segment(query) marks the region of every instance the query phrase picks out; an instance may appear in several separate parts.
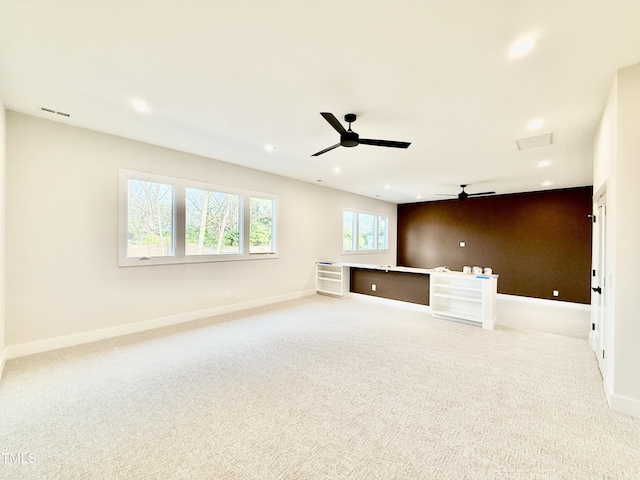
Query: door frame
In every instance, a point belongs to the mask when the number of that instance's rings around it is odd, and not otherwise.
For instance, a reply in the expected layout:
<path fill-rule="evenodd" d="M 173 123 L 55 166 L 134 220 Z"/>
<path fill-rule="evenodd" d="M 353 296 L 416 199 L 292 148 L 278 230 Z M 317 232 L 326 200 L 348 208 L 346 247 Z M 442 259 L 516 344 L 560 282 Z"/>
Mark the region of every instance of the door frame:
<path fill-rule="evenodd" d="M 613 352 L 607 352 L 606 348 L 609 325 L 608 311 L 607 264 L 607 206 L 606 183 L 598 191 L 593 198 L 593 213 L 592 217 L 593 223 L 592 249 L 591 304 L 591 329 L 589 333 L 589 342 L 596 356 L 603 380 L 607 380 L 607 373 L 610 359 Z"/>

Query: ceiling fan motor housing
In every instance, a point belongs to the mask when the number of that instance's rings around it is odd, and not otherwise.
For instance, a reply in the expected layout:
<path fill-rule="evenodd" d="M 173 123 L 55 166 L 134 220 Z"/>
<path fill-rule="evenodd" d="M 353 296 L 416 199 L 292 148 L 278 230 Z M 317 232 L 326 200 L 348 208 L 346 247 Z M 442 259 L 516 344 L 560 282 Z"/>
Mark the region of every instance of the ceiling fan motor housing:
<path fill-rule="evenodd" d="M 346 147 L 353 147 L 359 145 L 359 135 L 355 132 L 350 130 L 341 134 L 340 139 L 340 145 Z"/>

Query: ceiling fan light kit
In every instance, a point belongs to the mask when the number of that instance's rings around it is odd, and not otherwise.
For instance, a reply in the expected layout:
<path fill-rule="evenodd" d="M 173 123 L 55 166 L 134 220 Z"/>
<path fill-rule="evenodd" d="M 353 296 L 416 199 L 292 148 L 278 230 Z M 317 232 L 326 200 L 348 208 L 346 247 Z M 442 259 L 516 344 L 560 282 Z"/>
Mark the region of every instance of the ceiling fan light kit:
<path fill-rule="evenodd" d="M 351 125 L 357 118 L 356 114 L 350 113 L 344 116 L 345 120 L 349 125 L 347 130 L 343 126 L 332 113 L 326 112 L 320 112 L 325 119 L 340 135 L 340 142 L 314 154 L 311 156 L 318 156 L 336 148 L 340 146 L 347 147 L 354 147 L 360 144 L 397 148 L 408 148 L 411 142 L 404 142 L 384 140 L 368 139 L 361 139 L 358 134 L 351 129 Z"/>

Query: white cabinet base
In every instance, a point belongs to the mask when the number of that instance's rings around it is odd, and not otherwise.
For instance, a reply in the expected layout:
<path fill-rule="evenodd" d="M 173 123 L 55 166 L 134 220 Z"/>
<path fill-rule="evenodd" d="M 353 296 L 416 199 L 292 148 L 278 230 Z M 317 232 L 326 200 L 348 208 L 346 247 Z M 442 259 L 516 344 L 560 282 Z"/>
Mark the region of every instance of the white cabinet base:
<path fill-rule="evenodd" d="M 485 329 L 493 330 L 496 322 L 497 275 L 474 275 L 455 272 L 449 273 L 432 273 L 430 281 L 430 304 L 432 315 L 438 317 L 457 320 L 480 325 Z"/>
<path fill-rule="evenodd" d="M 461 272 L 439 272 L 429 269 L 337 263 L 317 262 L 316 267 L 316 291 L 322 294 L 340 297 L 348 296 L 350 289 L 350 267 L 367 268 L 378 270 L 425 274 L 430 275 L 429 306 L 432 316 L 479 325 L 484 329 L 493 330 L 497 321 L 496 307 L 498 275 L 481 275 L 465 274 Z"/>
<path fill-rule="evenodd" d="M 322 294 L 340 297 L 343 297 L 347 295 L 349 291 L 349 268 L 340 265 L 321 263 L 316 263 L 316 291 Z"/>

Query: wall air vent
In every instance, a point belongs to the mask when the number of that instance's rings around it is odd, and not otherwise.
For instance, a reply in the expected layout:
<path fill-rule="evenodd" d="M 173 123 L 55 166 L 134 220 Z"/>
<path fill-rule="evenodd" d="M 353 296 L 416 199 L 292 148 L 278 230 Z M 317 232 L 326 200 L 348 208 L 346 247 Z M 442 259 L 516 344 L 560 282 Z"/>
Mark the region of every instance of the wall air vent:
<path fill-rule="evenodd" d="M 41 107 L 41 110 L 50 113 L 60 115 L 66 117 L 70 117 L 70 114 L 43 107 Z"/>
<path fill-rule="evenodd" d="M 540 147 L 550 145 L 553 143 L 553 133 L 549 133 L 540 135 L 516 140 L 516 143 L 519 150 L 521 150 Z"/>

